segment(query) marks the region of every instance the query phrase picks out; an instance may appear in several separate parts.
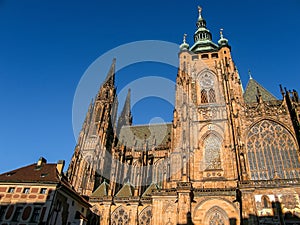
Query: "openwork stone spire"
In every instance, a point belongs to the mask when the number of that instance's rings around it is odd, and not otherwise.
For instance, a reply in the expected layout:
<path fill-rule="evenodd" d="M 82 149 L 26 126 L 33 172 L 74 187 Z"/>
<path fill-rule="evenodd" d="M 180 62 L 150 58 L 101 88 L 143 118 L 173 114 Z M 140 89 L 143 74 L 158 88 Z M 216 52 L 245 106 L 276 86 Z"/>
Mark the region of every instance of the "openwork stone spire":
<path fill-rule="evenodd" d="M 127 95 L 123 109 L 120 116 L 118 120 L 117 132 L 119 133 L 119 132 L 123 125 L 124 126 L 132 125 L 132 121 L 131 106 L 131 91 L 129 88 Z"/>

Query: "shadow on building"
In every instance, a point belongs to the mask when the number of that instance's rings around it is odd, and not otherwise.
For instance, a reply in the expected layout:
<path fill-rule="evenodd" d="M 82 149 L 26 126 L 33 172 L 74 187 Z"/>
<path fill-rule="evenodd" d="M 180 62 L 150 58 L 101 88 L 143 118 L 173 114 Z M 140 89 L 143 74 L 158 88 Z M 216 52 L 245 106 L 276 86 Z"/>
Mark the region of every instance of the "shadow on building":
<path fill-rule="evenodd" d="M 300 224 L 300 215 L 292 212 L 293 210 L 283 213 L 282 208 L 282 204 L 277 201 L 272 203 L 272 214 L 268 215 L 256 215 L 250 214 L 249 218 L 243 219 L 243 225 L 255 225 L 274 225 L 293 225 Z"/>

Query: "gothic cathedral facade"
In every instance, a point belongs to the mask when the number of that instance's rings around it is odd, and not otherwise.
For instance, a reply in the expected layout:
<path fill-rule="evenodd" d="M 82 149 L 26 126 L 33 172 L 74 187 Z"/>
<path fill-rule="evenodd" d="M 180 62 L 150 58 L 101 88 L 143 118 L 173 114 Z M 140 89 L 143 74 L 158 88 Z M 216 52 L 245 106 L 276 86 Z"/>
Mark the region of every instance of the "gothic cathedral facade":
<path fill-rule="evenodd" d="M 190 224 L 201 225 L 266 224 L 300 224 L 300 168 L 299 153 L 300 135 L 299 124 L 300 102 L 297 92 L 281 88 L 282 99 L 278 100 L 251 76 L 245 91 L 242 86 L 238 71 L 231 56 L 231 49 L 226 38 L 222 34 L 217 44 L 212 41 L 212 36 L 202 15 L 200 7 L 193 46 L 189 46 L 184 38 L 179 50 L 179 66 L 176 81 L 175 107 L 173 113 L 173 122 L 165 124 L 141 125 L 132 125 L 132 120 L 129 91 L 120 116 L 117 120 L 117 108 L 118 104 L 115 83 L 115 59 L 112 64 L 106 79 L 100 89 L 94 102 L 90 105 L 67 173 L 71 183 L 78 193 L 88 196 L 94 213 L 99 216 L 90 219 L 89 224 L 135 224 L 160 225 Z"/>

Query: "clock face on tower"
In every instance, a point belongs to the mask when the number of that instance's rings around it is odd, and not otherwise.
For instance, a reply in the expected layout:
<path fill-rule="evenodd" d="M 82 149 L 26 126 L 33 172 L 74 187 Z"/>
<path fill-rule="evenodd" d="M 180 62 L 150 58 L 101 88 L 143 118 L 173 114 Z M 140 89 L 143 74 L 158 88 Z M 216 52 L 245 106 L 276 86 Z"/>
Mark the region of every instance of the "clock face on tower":
<path fill-rule="evenodd" d="M 209 74 L 205 73 L 207 74 L 202 75 L 200 78 L 200 84 L 202 88 L 208 88 L 213 87 L 214 83 L 213 77 Z"/>

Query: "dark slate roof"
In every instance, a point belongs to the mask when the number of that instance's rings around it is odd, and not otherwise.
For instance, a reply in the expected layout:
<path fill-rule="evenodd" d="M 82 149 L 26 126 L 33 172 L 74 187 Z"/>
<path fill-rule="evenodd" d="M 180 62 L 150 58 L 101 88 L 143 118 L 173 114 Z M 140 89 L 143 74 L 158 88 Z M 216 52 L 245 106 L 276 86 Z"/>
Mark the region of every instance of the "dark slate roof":
<path fill-rule="evenodd" d="M 99 187 L 92 193 L 91 197 L 93 197 L 97 198 L 107 196 L 108 192 L 109 184 L 104 181 L 100 186 L 99 184 Z"/>
<path fill-rule="evenodd" d="M 56 164 L 51 164 L 47 163 L 39 167 L 38 168 L 36 164 L 33 164 L 13 170 L 2 174 L 0 174 L 0 182 L 29 182 L 34 183 L 32 182 L 45 183 L 59 183 L 60 181 L 56 167 Z"/>
<path fill-rule="evenodd" d="M 252 78 L 250 78 L 245 91 L 243 95 L 245 103 L 252 103 L 257 102 L 257 87 L 259 90 L 263 101 L 270 101 L 277 100 L 275 96 L 273 95 L 261 85 L 255 80 Z"/>
<path fill-rule="evenodd" d="M 158 186 L 156 184 L 152 183 L 145 191 L 142 196 L 142 197 L 146 197 L 151 196 L 153 190 L 157 190 L 158 188 Z"/>
<path fill-rule="evenodd" d="M 127 126 L 123 126 L 121 129 L 119 137 L 119 145 L 124 145 L 130 148 L 134 147 L 137 149 L 143 149 L 146 143 L 149 147 L 158 147 L 167 146 L 171 139 L 171 130 L 172 124 L 170 123 L 166 123 L 164 124 L 153 124 L 147 125 Z"/>
<path fill-rule="evenodd" d="M 132 197 L 134 193 L 134 187 L 129 183 L 128 183 L 124 184 L 124 185 L 115 196 L 118 197 L 122 198 L 125 197 Z"/>

